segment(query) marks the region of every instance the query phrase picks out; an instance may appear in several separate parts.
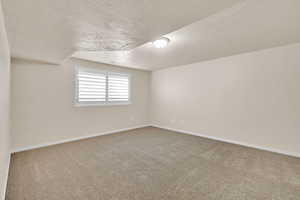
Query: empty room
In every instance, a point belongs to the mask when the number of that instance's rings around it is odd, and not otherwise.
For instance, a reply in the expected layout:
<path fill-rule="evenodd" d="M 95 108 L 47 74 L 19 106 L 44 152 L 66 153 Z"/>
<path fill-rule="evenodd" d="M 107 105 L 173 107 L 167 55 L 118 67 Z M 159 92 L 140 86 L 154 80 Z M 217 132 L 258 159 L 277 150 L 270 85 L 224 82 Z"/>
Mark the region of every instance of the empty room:
<path fill-rule="evenodd" d="M 300 200 L 300 0 L 91 0 L 0 0 L 0 200 Z"/>

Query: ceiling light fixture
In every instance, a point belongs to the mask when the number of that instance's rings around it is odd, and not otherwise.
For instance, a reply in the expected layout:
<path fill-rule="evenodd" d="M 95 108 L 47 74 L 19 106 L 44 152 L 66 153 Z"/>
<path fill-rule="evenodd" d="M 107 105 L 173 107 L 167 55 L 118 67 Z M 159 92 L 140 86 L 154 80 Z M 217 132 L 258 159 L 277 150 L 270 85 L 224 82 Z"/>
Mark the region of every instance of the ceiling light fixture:
<path fill-rule="evenodd" d="M 153 45 L 157 48 L 165 48 L 168 44 L 170 41 L 171 40 L 165 37 L 162 37 L 152 42 Z"/>

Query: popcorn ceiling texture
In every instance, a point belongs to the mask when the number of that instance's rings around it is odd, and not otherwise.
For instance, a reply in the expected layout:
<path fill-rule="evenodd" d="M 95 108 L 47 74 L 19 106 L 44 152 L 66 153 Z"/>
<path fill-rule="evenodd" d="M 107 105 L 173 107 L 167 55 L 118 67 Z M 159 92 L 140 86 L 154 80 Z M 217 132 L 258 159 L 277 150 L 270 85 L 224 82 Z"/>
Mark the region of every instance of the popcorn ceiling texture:
<path fill-rule="evenodd" d="M 74 57 L 101 62 L 136 68 L 151 70 L 184 65 L 249 52 L 300 42 L 300 24 L 298 20 L 300 17 L 300 0 L 246 0 L 235 4 L 232 6 L 182 28 L 165 35 L 172 40 L 167 47 L 163 49 L 156 49 L 150 42 L 129 51 L 124 55 L 123 51 L 80 51 L 75 53 Z"/>
<path fill-rule="evenodd" d="M 227 7 L 231 6 L 240 0 L 191 0 L 188 2 L 180 0 L 112 0 L 29 0 L 25 1 L 13 0 L 3 0 L 3 5 L 7 24 L 7 28 L 12 51 L 12 56 L 21 58 L 32 59 L 47 62 L 59 63 L 71 55 L 77 50 L 88 51 L 104 51 L 127 50 L 131 49 L 160 36 L 178 29 L 193 22 L 206 17 Z"/>

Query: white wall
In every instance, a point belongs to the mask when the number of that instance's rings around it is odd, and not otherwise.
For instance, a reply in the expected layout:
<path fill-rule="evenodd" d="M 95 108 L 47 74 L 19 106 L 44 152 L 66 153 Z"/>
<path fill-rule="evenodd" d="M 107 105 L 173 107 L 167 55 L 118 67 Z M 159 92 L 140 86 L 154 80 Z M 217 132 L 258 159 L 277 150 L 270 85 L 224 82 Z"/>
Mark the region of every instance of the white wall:
<path fill-rule="evenodd" d="M 2 9 L 0 0 L 0 200 L 4 199 L 8 173 L 10 153 L 10 132 L 9 134 L 10 128 L 10 104 L 9 106 L 10 100 L 10 59 L 8 42 L 4 23 Z"/>
<path fill-rule="evenodd" d="M 52 65 L 13 59 L 12 64 L 12 145 L 14 151 L 38 145 L 50 143 L 54 143 L 74 138 L 87 136 L 104 132 L 144 125 L 149 123 L 149 110 L 150 72 L 116 67 L 81 60 L 73 59 L 68 60 L 61 65 Z M 74 95 L 74 78 L 75 74 L 74 70 L 77 65 L 93 68 L 113 70 L 119 72 L 126 72 L 131 74 L 131 98 L 132 104 L 128 105 L 112 106 L 101 106 L 75 107 L 73 103 Z"/>
<path fill-rule="evenodd" d="M 300 155 L 300 89 L 300 43 L 288 46 L 276 48 L 199 63 L 156 71 L 152 75 L 152 123 L 156 125 L 198 133 L 213 137 L 261 147 Z"/>

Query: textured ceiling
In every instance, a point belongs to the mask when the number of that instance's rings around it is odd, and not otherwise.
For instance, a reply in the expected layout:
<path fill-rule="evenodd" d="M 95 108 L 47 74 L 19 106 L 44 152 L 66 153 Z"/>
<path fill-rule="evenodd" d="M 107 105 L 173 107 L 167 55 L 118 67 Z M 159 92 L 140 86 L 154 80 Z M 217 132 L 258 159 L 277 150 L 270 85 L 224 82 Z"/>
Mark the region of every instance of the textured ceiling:
<path fill-rule="evenodd" d="M 97 51 L 104 55 L 111 51 L 129 50 L 134 48 L 165 34 L 169 33 L 194 22 L 200 20 L 231 6 L 241 0 L 190 0 L 186 1 L 180 0 L 23 0 L 2 0 L 9 40 L 11 48 L 12 56 L 22 58 L 54 63 L 59 63 L 70 56 L 76 51 L 92 52 Z M 147 57 L 147 51 L 142 50 L 142 54 Z M 95 59 L 100 62 L 107 62 L 107 60 L 103 60 Z M 121 60 L 118 60 L 118 64 L 122 65 Z M 152 58 L 156 55 L 150 52 Z"/>
<path fill-rule="evenodd" d="M 150 42 L 129 51 L 119 51 L 111 52 L 107 51 L 97 52 L 88 52 L 82 51 L 76 52 L 73 56 L 79 58 L 101 62 L 136 68 L 151 70 L 193 63 L 242 53 L 300 42 L 300 0 L 245 0 L 237 3 L 231 7 L 223 10 L 173 32 L 165 35 L 172 40 L 169 46 L 163 49 L 155 49 Z"/>

